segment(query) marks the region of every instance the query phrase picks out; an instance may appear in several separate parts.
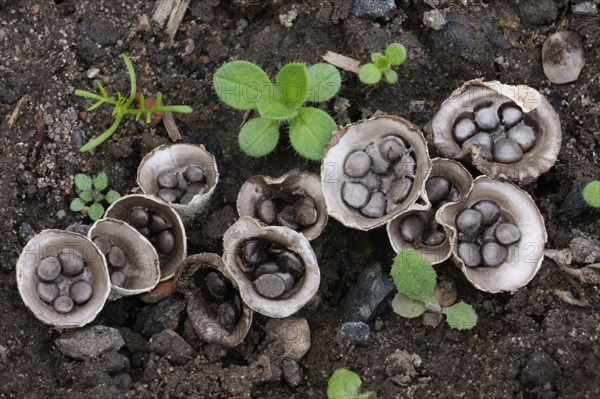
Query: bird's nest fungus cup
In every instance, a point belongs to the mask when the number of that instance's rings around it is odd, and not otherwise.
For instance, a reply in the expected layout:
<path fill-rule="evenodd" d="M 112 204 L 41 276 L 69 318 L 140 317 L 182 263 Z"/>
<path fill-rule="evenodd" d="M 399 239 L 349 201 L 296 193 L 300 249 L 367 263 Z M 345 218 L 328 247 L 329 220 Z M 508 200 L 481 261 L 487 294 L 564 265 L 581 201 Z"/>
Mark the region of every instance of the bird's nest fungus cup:
<path fill-rule="evenodd" d="M 152 243 L 158 255 L 160 263 L 160 282 L 173 277 L 178 266 L 187 255 L 187 248 L 186 235 L 183 223 L 179 215 L 166 203 L 154 197 L 138 194 L 124 196 L 116 201 L 107 209 L 106 217 L 124 221 L 133 227 Z"/>
<path fill-rule="evenodd" d="M 242 300 L 236 283 L 225 266 L 221 257 L 215 254 L 204 253 L 187 257 L 182 263 L 174 279 L 175 285 L 175 290 L 183 294 L 187 300 L 187 313 L 197 334 L 205 341 L 214 344 L 233 347 L 241 343 L 247 334 L 252 322 L 253 312 Z"/>
<path fill-rule="evenodd" d="M 478 79 L 467 82 L 445 101 L 431 122 L 431 129 L 435 146 L 443 157 L 465 161 L 469 161 L 483 173 L 491 177 L 514 181 L 523 185 L 531 183 L 554 165 L 561 145 L 561 128 L 558 116 L 547 99 L 534 89 L 525 85 L 511 86 L 496 81 L 486 82 Z"/>
<path fill-rule="evenodd" d="M 154 149 L 143 158 L 138 169 L 137 180 L 139 186 L 145 194 L 155 196 L 168 203 L 177 211 L 186 224 L 205 209 L 215 189 L 219 177 L 215 158 L 202 145 L 182 144 L 165 144 Z"/>
<path fill-rule="evenodd" d="M 40 321 L 59 328 L 81 327 L 92 321 L 102 309 L 108 297 L 111 286 L 105 260 L 97 247 L 84 236 L 74 233 L 57 230 L 44 230 L 29 241 L 23 249 L 16 267 L 17 288 L 25 304 Z"/>
<path fill-rule="evenodd" d="M 256 312 L 275 318 L 283 318 L 295 313 L 314 297 L 320 282 L 320 272 L 315 254 L 308 240 L 301 234 L 289 228 L 280 226 L 265 226 L 253 218 L 242 217 L 228 229 L 224 236 L 224 248 L 223 261 L 231 276 L 236 282 L 243 301 Z"/>
<path fill-rule="evenodd" d="M 448 203 L 461 201 L 472 188 L 473 179 L 470 173 L 459 163 L 451 160 L 436 157 L 432 162 L 432 168 L 425 185 L 425 190 L 432 207 L 426 211 L 410 211 L 403 213 L 389 222 L 387 226 L 388 237 L 394 250 L 398 252 L 405 250 L 415 250 L 419 252 L 432 264 L 437 264 L 443 262 L 451 256 L 451 247 L 447 231 L 439 222 L 436 216 L 438 210 L 444 205 Z"/>
<path fill-rule="evenodd" d="M 473 285 L 480 290 L 493 293 L 505 291 L 513 292 L 531 281 L 539 269 L 544 258 L 544 247 L 548 239 L 543 218 L 531 197 L 512 183 L 500 181 L 484 176 L 474 179 L 473 188 L 461 202 L 447 204 L 441 207 L 436 216 L 449 234 L 454 261 Z"/>
<path fill-rule="evenodd" d="M 89 230 L 88 237 L 100 250 L 106 259 L 112 287 L 110 297 L 111 301 L 121 297 L 135 295 L 149 291 L 156 286 L 160 278 L 159 257 L 153 245 L 140 233 L 133 227 L 121 220 L 107 218 L 96 221 Z"/>
<path fill-rule="evenodd" d="M 295 169 L 278 178 L 260 175 L 252 176 L 242 185 L 237 198 L 237 207 L 240 217 L 247 216 L 252 217 L 268 225 L 278 225 L 290 228 L 303 234 L 308 240 L 312 240 L 319 236 L 327 224 L 328 217 L 319 177 L 312 173 Z"/>
<path fill-rule="evenodd" d="M 321 168 L 321 182 L 329 215 L 349 227 L 362 230 L 368 230 L 382 225 L 402 213 L 412 210 L 428 210 L 430 205 L 425 194 L 424 186 L 431 168 L 431 161 L 428 154 L 426 141 L 421 132 L 407 120 L 396 116 L 382 115 L 349 125 L 334 133 L 331 141 L 324 153 Z"/>

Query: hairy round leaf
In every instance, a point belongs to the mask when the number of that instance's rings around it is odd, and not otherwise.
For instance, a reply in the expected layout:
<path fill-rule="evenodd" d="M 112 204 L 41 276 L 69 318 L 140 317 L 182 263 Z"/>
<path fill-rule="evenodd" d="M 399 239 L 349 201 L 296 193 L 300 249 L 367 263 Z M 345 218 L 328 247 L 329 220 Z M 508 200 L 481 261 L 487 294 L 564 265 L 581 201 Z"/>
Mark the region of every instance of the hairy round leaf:
<path fill-rule="evenodd" d="M 335 97 L 341 86 L 341 76 L 337 68 L 331 64 L 323 63 L 319 63 L 308 68 L 308 92 L 306 101 L 313 102 L 323 102 Z"/>
<path fill-rule="evenodd" d="M 390 68 L 391 64 L 389 59 L 380 53 L 373 53 L 372 56 L 372 60 L 379 70 L 382 71 L 386 69 Z"/>
<path fill-rule="evenodd" d="M 383 75 L 387 82 L 391 84 L 393 84 L 397 83 L 398 78 L 398 74 L 394 71 L 390 69 L 387 69 L 383 71 Z"/>
<path fill-rule="evenodd" d="M 94 178 L 93 183 L 94 187 L 97 191 L 101 191 L 107 188 L 108 184 L 108 179 L 107 175 L 103 172 L 101 172 Z"/>
<path fill-rule="evenodd" d="M 90 206 L 88 210 L 88 216 L 89 216 L 91 220 L 95 221 L 101 219 L 104 214 L 104 207 L 100 204 L 96 202 Z"/>
<path fill-rule="evenodd" d="M 80 191 L 79 198 L 82 200 L 86 203 L 91 202 L 93 199 L 93 195 L 91 190 L 86 190 L 81 192 Z"/>
<path fill-rule="evenodd" d="M 218 97 L 226 104 L 234 108 L 243 110 L 254 109 L 258 101 L 264 93 L 273 92 L 273 85 L 266 73 L 259 66 L 247 61 L 231 61 L 221 66 L 215 73 L 213 77 L 213 86 Z"/>
<path fill-rule="evenodd" d="M 582 193 L 584 200 L 591 206 L 598 208 L 600 208 L 600 181 L 592 181 L 585 186 Z"/>
<path fill-rule="evenodd" d="M 308 84 L 308 80 L 307 69 L 305 65 L 300 63 L 291 63 L 284 66 L 280 71 L 277 77 L 277 87 L 283 98 L 288 105 L 295 108 L 299 108 L 304 102 L 307 96 Z"/>
<path fill-rule="evenodd" d="M 320 160 L 324 150 L 327 145 L 332 138 L 332 134 L 337 128 L 335 121 L 326 113 L 320 109 L 309 107 L 300 108 L 299 115 L 290 122 L 289 130 L 290 140 L 292 145 L 297 152 L 304 157 L 311 160 Z"/>
<path fill-rule="evenodd" d="M 274 93 L 264 94 L 257 104 L 257 107 L 261 117 L 278 121 L 283 120 L 288 120 L 294 117 L 298 114 L 298 109 L 285 101 L 279 90 L 275 89 Z"/>
<path fill-rule="evenodd" d="M 119 193 L 113 190 L 109 190 L 105 197 L 106 201 L 110 204 L 111 204 L 120 198 L 121 196 Z"/>
<path fill-rule="evenodd" d="M 367 392 L 359 395 L 359 390 L 362 384 L 362 382 L 359 375 L 347 369 L 337 369 L 330 378 L 328 382 L 327 395 L 328 399 L 362 399 L 375 398 L 375 394 L 372 392 Z"/>
<path fill-rule="evenodd" d="M 85 202 L 80 198 L 76 198 L 72 200 L 70 204 L 70 210 L 76 212 L 80 212 L 85 206 Z"/>
<path fill-rule="evenodd" d="M 395 257 L 391 271 L 391 275 L 397 288 L 399 293 L 403 294 L 412 299 L 423 302 L 427 305 L 436 302 L 434 296 L 434 291 L 436 284 L 436 274 L 434 269 L 422 255 L 415 251 L 409 250 L 402 251 Z"/>
<path fill-rule="evenodd" d="M 382 75 L 380 71 L 375 64 L 369 63 L 362 66 L 359 71 L 359 78 L 362 83 L 367 84 L 375 84 L 380 81 Z"/>
<path fill-rule="evenodd" d="M 279 122 L 263 118 L 254 118 L 244 124 L 240 131 L 239 138 L 239 144 L 242 151 L 249 156 L 256 157 L 264 156 L 274 150 L 277 145 L 279 138 Z"/>
<path fill-rule="evenodd" d="M 400 65 L 405 62 L 407 56 L 406 52 L 406 48 L 402 45 L 398 43 L 391 43 L 385 50 L 385 55 L 390 61 L 392 66 L 396 66 Z"/>
<path fill-rule="evenodd" d="M 441 311 L 446 315 L 446 320 L 450 327 L 458 330 L 469 329 L 473 328 L 477 322 L 477 315 L 475 311 L 471 305 L 467 304 L 461 301 L 450 307 L 445 308 Z"/>
<path fill-rule="evenodd" d="M 90 190 L 92 187 L 92 178 L 84 174 L 76 174 L 74 180 L 75 184 L 78 189 L 83 191 L 86 190 Z"/>
<path fill-rule="evenodd" d="M 393 299 L 391 304 L 394 312 L 399 315 L 406 318 L 413 318 L 417 317 L 421 315 L 426 311 L 426 307 L 424 303 L 420 301 L 412 299 L 401 293 L 397 293 Z"/>

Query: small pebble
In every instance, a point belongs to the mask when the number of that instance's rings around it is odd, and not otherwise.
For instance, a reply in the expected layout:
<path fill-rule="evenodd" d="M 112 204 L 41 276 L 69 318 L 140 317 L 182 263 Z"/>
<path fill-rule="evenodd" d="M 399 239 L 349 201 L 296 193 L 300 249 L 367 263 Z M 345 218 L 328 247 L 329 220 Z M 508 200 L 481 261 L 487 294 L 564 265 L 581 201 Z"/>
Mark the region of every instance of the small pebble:
<path fill-rule="evenodd" d="M 480 148 L 480 155 L 486 159 L 491 160 L 491 152 L 493 140 L 490 134 L 482 132 L 480 132 L 463 143 L 462 148 L 466 148 L 470 146 L 475 146 Z"/>
<path fill-rule="evenodd" d="M 500 243 L 504 245 L 510 245 L 515 243 L 519 241 L 521 237 L 519 228 L 513 224 L 509 223 L 503 223 L 498 225 L 495 231 L 495 236 Z"/>
<path fill-rule="evenodd" d="M 277 274 L 265 274 L 260 276 L 254 281 L 254 285 L 258 293 L 262 296 L 267 298 L 272 299 L 276 298 L 282 295 L 286 290 L 286 282 Z"/>
<path fill-rule="evenodd" d="M 71 312 L 74 308 L 74 304 L 72 299 L 68 296 L 59 296 L 55 300 L 54 299 L 53 306 L 56 312 L 64 314 Z"/>
<path fill-rule="evenodd" d="M 277 256 L 277 263 L 281 268 L 284 271 L 292 275 L 294 278 L 299 279 L 303 276 L 304 272 L 304 264 L 301 258 L 297 255 L 289 251 L 281 251 Z"/>
<path fill-rule="evenodd" d="M 108 237 L 104 236 L 97 236 L 92 239 L 92 240 L 94 244 L 98 247 L 102 254 L 106 256 L 108 253 L 111 245 L 109 240 Z"/>
<path fill-rule="evenodd" d="M 490 226 L 485 228 L 482 233 L 480 237 L 481 241 L 484 243 L 491 242 L 496 240 L 495 231 L 497 227 L 497 224 L 494 224 Z"/>
<path fill-rule="evenodd" d="M 425 188 L 429 199 L 431 203 L 436 204 L 447 197 L 449 193 L 452 186 L 451 182 L 447 179 L 441 176 L 434 176 L 427 180 Z"/>
<path fill-rule="evenodd" d="M 147 211 L 140 207 L 135 207 L 130 210 L 128 217 L 129 221 L 131 225 L 137 228 L 143 228 L 147 226 L 151 217 Z"/>
<path fill-rule="evenodd" d="M 111 284 L 118 287 L 122 287 L 127 277 L 125 273 L 121 271 L 114 271 L 110 276 Z"/>
<path fill-rule="evenodd" d="M 507 249 L 503 246 L 495 242 L 489 242 L 482 245 L 481 251 L 482 259 L 484 265 L 488 267 L 496 267 L 502 264 L 506 258 L 508 253 Z"/>
<path fill-rule="evenodd" d="M 536 141 L 536 137 L 533 128 L 523 123 L 521 123 L 508 130 L 507 135 L 508 138 L 514 140 L 521 148 L 523 152 L 527 152 L 535 145 Z"/>
<path fill-rule="evenodd" d="M 161 188 L 175 189 L 178 185 L 178 180 L 176 175 L 170 171 L 166 171 L 159 174 L 157 178 L 157 185 Z"/>
<path fill-rule="evenodd" d="M 197 195 L 201 195 L 205 194 L 207 190 L 207 186 L 205 184 L 201 183 L 194 183 L 187 186 L 186 190 L 186 194 L 190 194 L 194 196 Z"/>
<path fill-rule="evenodd" d="M 237 324 L 238 318 L 234 307 L 231 303 L 227 302 L 222 302 L 224 303 L 219 304 L 217 308 L 217 322 L 222 326 L 226 328 L 232 328 Z"/>
<path fill-rule="evenodd" d="M 450 202 L 456 202 L 460 200 L 460 193 L 458 189 L 454 186 L 453 185 L 446 199 Z"/>
<path fill-rule="evenodd" d="M 396 163 L 394 167 L 394 174 L 399 178 L 410 177 L 414 177 L 416 172 L 416 162 L 413 153 L 406 153 L 399 162 Z"/>
<path fill-rule="evenodd" d="M 314 207 L 309 204 L 302 204 L 298 206 L 295 206 L 295 219 L 299 225 L 303 227 L 307 227 L 315 223 L 317 219 L 318 215 L 317 211 Z"/>
<path fill-rule="evenodd" d="M 92 297 L 93 291 L 92 285 L 86 281 L 80 280 L 71 285 L 69 290 L 69 294 L 74 303 L 78 305 L 81 305 L 85 303 Z"/>
<path fill-rule="evenodd" d="M 454 136 L 457 141 L 461 143 L 475 135 L 477 132 L 477 128 L 474 123 L 469 117 L 461 119 L 455 126 L 454 129 Z"/>
<path fill-rule="evenodd" d="M 286 205 L 277 216 L 277 222 L 283 226 L 295 230 L 299 230 L 300 226 L 297 224 L 296 219 L 295 209 L 293 205 Z"/>
<path fill-rule="evenodd" d="M 176 191 L 168 188 L 161 188 L 158 192 L 157 194 L 159 198 L 166 202 L 174 202 L 176 201 L 178 196 Z"/>
<path fill-rule="evenodd" d="M 172 227 L 170 222 L 163 216 L 159 214 L 153 213 L 150 219 L 150 223 L 149 227 L 151 231 L 158 234 L 159 233 Z"/>
<path fill-rule="evenodd" d="M 256 268 L 253 274 L 255 279 L 265 274 L 267 274 L 276 273 L 280 271 L 280 269 L 277 262 L 268 262 L 261 265 Z"/>
<path fill-rule="evenodd" d="M 466 266 L 471 267 L 478 267 L 481 263 L 481 254 L 477 245 L 473 243 L 459 243 L 458 248 L 458 256 L 462 259 Z"/>
<path fill-rule="evenodd" d="M 359 183 L 345 182 L 342 189 L 342 197 L 345 202 L 350 206 L 354 208 L 361 208 L 367 204 L 370 198 L 370 194 L 367 188 L 363 185 Z"/>
<path fill-rule="evenodd" d="M 36 286 L 36 291 L 39 298 L 43 301 L 48 303 L 52 303 L 59 295 L 59 288 L 57 284 L 53 282 L 47 282 L 39 281 Z"/>
<path fill-rule="evenodd" d="M 404 202 L 410 193 L 413 185 L 413 181 L 407 178 L 403 178 L 401 179 L 397 179 L 391 184 L 389 195 L 393 203 L 398 204 Z"/>
<path fill-rule="evenodd" d="M 210 271 L 206 276 L 205 280 L 206 286 L 211 295 L 216 299 L 223 300 L 228 291 L 229 284 L 225 276 L 215 271 Z"/>
<path fill-rule="evenodd" d="M 440 245 L 444 242 L 446 238 L 446 234 L 444 232 L 437 229 L 435 229 L 427 232 L 423 235 L 422 242 L 424 245 L 431 246 L 435 246 Z"/>
<path fill-rule="evenodd" d="M 482 215 L 477 210 L 469 209 L 465 209 L 458 214 L 456 218 L 456 226 L 459 232 L 467 234 L 473 233 L 477 231 L 481 227 L 483 219 Z"/>
<path fill-rule="evenodd" d="M 175 237 L 173 233 L 169 230 L 164 230 L 166 231 L 161 232 L 157 237 L 156 245 L 159 252 L 165 255 L 171 254 L 175 248 Z"/>
<path fill-rule="evenodd" d="M 65 276 L 69 277 L 73 277 L 78 275 L 82 273 L 85 266 L 85 263 L 83 259 L 80 255 L 70 251 L 63 251 L 59 256 L 60 262 L 62 265 L 62 272 Z"/>
<path fill-rule="evenodd" d="M 344 164 L 344 173 L 351 177 L 361 177 L 365 175 L 369 170 L 371 166 L 371 159 L 368 154 L 363 151 L 355 151 L 348 156 Z"/>
<path fill-rule="evenodd" d="M 266 252 L 263 247 L 262 243 L 256 239 L 252 239 L 245 242 L 243 249 L 243 254 L 246 261 L 251 265 L 257 265 L 263 262 L 266 258 Z"/>
<path fill-rule="evenodd" d="M 369 156 L 371 160 L 371 170 L 376 173 L 381 174 L 386 174 L 389 169 L 390 169 L 391 163 L 383 157 L 375 143 L 373 143 L 367 147 L 365 151 Z"/>
<path fill-rule="evenodd" d="M 376 218 L 382 217 L 385 213 L 386 209 L 386 200 L 384 194 L 380 192 L 374 192 L 371 196 L 369 201 L 361 210 L 364 215 L 369 217 Z"/>
<path fill-rule="evenodd" d="M 120 248 L 116 246 L 111 246 L 108 252 L 108 261 L 113 267 L 117 268 L 121 268 L 125 266 L 126 264 L 126 258 L 124 253 Z"/>
<path fill-rule="evenodd" d="M 200 167 L 195 165 L 192 165 L 188 166 L 183 174 L 186 180 L 190 183 L 197 183 L 201 182 L 205 180 L 205 175 L 204 170 Z"/>
<path fill-rule="evenodd" d="M 499 126 L 500 122 L 498 116 L 491 106 L 486 108 L 483 108 L 477 111 L 475 117 L 474 121 L 476 126 L 483 130 L 494 130 Z"/>
<path fill-rule="evenodd" d="M 49 257 L 42 259 L 37 268 L 37 274 L 40 279 L 44 281 L 51 281 L 58 277 L 62 269 L 60 261 L 54 257 Z"/>
<path fill-rule="evenodd" d="M 257 212 L 259 218 L 265 223 L 270 225 L 274 223 L 278 215 L 277 211 L 277 207 L 274 201 L 269 199 L 265 199 L 259 204 Z"/>
<path fill-rule="evenodd" d="M 506 126 L 511 127 L 518 123 L 522 118 L 522 113 L 521 109 L 516 106 L 507 106 L 501 109 L 502 121 Z"/>
<path fill-rule="evenodd" d="M 517 162 L 521 160 L 523 156 L 523 151 L 516 141 L 512 139 L 508 138 L 503 138 L 496 141 L 493 151 L 493 157 L 495 161 L 502 163 L 508 164 Z"/>
<path fill-rule="evenodd" d="M 471 209 L 478 211 L 482 216 L 482 223 L 485 225 L 490 225 L 496 222 L 500 218 L 501 214 L 500 208 L 495 202 L 487 200 L 482 200 L 473 205 Z"/>
<path fill-rule="evenodd" d="M 413 243 L 417 238 L 422 236 L 424 232 L 424 225 L 421 219 L 417 216 L 409 216 L 401 222 L 400 231 L 401 238 L 409 243 Z"/>
<path fill-rule="evenodd" d="M 380 176 L 373 172 L 369 171 L 366 175 L 358 179 L 354 180 L 354 182 L 362 184 L 371 192 L 378 191 L 382 188 L 382 180 Z"/>
<path fill-rule="evenodd" d="M 406 151 L 406 146 L 403 141 L 399 137 L 393 136 L 385 136 L 378 140 L 378 149 L 384 158 L 391 162 L 394 162 L 401 158 Z"/>

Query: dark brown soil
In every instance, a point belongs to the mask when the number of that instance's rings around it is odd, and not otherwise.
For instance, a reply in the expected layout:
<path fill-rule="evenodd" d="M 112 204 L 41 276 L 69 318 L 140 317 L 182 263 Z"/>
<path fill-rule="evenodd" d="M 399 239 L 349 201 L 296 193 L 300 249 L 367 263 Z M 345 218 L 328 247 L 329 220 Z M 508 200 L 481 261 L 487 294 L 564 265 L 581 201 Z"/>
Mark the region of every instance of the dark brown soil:
<path fill-rule="evenodd" d="M 311 327 L 312 348 L 300 363 L 305 378 L 294 388 L 281 380 L 267 381 L 256 361 L 264 347 L 264 318 L 256 317 L 252 331 L 240 347 L 227 351 L 196 341 L 183 321 L 176 329 L 198 352 L 198 356 L 185 364 L 173 364 L 157 354 L 120 350 L 129 360 L 130 383 L 121 373 L 97 371 L 98 363 L 82 363 L 65 357 L 53 344 L 61 332 L 39 323 L 23 305 L 15 284 L 15 264 L 24 243 L 18 236 L 23 223 L 30 224 L 36 232 L 87 221 L 69 210 L 75 173 L 107 172 L 111 185 L 122 193 L 133 192 L 138 162 L 150 149 L 169 141 L 162 124 L 150 129 L 126 119 L 115 135 L 92 154 L 77 153 L 81 134 L 85 142 L 112 123 L 107 110 L 90 113 L 85 123 L 78 116 L 87 103 L 72 94 L 75 88 L 92 90 L 94 81 L 86 76 L 91 67 L 100 69 L 98 78 L 111 93 L 128 90 L 127 76 L 119 53 L 129 54 L 137 70 L 139 89 L 148 95 L 160 90 L 169 104 L 190 104 L 194 113 L 176 117 L 184 142 L 204 144 L 217 158 L 222 179 L 207 211 L 188 232 L 191 253 L 221 251 L 221 234 L 234 222 L 236 193 L 247 178 L 255 174 L 278 176 L 295 167 L 317 172 L 320 164 L 303 160 L 293 153 L 285 134 L 274 154 L 255 160 L 240 154 L 236 138 L 244 115 L 221 104 L 211 88 L 211 73 L 230 58 L 254 61 L 273 75 L 286 61 L 316 63 L 328 49 L 362 60 L 394 40 L 406 44 L 410 58 L 399 70 L 399 84 L 367 87 L 345 71 L 340 96 L 350 101 L 346 115 L 337 115 L 340 124 L 366 117 L 378 110 L 405 117 L 424 128 L 443 101 L 464 81 L 479 77 L 511 84 L 527 84 L 545 93 L 561 116 L 563 143 L 557 164 L 528 189 L 545 218 L 550 248 L 564 248 L 577 233 L 600 236 L 599 214 L 588 211 L 573 219 L 566 215 L 564 201 L 575 178 L 600 178 L 600 16 L 571 14 L 570 1 L 432 1 L 448 14 L 449 23 L 464 24 L 468 41 L 423 27 L 422 13 L 431 9 L 425 2 L 400 0 L 388 16 L 369 21 L 350 14 L 354 0 L 306 1 L 193 0 L 171 47 L 158 27 L 148 32 L 140 28 L 140 17 L 152 14 L 153 1 L 74 1 L 0 0 L 0 54 L 1 228 L 5 233 L 0 243 L 0 397 L 28 398 L 49 397 L 221 398 L 238 397 L 277 398 L 326 398 L 327 377 L 337 368 L 347 367 L 362 375 L 364 387 L 385 398 L 600 398 L 600 294 L 594 285 L 583 288 L 592 307 L 570 306 L 555 294 L 556 288 L 577 293 L 551 261 L 545 261 L 534 281 L 514 294 L 488 294 L 475 290 L 449 261 L 436 267 L 439 274 L 456 282 L 460 299 L 475 305 L 480 319 L 474 330 L 458 332 L 443 324 L 434 329 L 424 325 L 421 318 L 406 320 L 388 310 L 382 314 L 383 329 L 373 333 L 373 344 L 358 347 L 338 335 L 345 298 L 362 267 L 378 261 L 387 273 L 394 255 L 383 228 L 367 233 L 350 230 L 333 220 L 313 245 L 323 273 L 317 301 L 300 313 Z M 559 29 L 571 29 L 583 36 L 587 63 L 576 83 L 552 86 L 542 72 L 541 45 L 545 36 Z M 94 323 L 136 330 L 144 303 L 134 298 L 111 303 Z M 393 360 L 398 349 L 420 356 L 421 362 L 412 374 Z M 280 24 L 280 16 L 293 8 L 299 12 L 290 29 Z M 22 98 L 26 98 L 14 126 L 9 127 L 9 117 Z M 195 51 L 183 57 L 186 39 L 194 41 Z M 332 103 L 326 109 L 335 115 Z"/>

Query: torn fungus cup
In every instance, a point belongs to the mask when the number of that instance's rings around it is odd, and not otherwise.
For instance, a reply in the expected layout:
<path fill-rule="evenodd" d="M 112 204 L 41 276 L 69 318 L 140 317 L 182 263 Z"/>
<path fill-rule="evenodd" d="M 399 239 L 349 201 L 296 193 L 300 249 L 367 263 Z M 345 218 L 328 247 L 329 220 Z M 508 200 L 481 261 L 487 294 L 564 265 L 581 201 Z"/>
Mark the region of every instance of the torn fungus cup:
<path fill-rule="evenodd" d="M 445 101 L 431 123 L 431 129 L 435 146 L 443 157 L 465 161 L 469 161 L 483 173 L 491 177 L 514 181 L 524 185 L 534 182 L 543 173 L 549 170 L 555 163 L 560 149 L 562 136 L 559 117 L 547 99 L 533 88 L 522 85 L 514 86 L 506 85 L 496 81 L 487 82 L 478 79 L 467 82 Z"/>
<path fill-rule="evenodd" d="M 278 226 L 265 226 L 253 218 L 243 216 L 227 230 L 224 236 L 224 249 L 223 260 L 226 267 L 237 284 L 243 301 L 256 312 L 275 318 L 283 318 L 295 313 L 316 295 L 320 281 L 320 272 L 315 254 L 308 240 L 301 234 L 286 227 Z"/>
<path fill-rule="evenodd" d="M 328 217 L 319 177 L 312 173 L 295 169 L 278 178 L 260 175 L 252 176 L 242 185 L 237 198 L 237 206 L 239 217 L 250 216 L 268 225 L 281 225 L 302 233 L 308 240 L 312 240 L 319 236 L 327 224 Z"/>
<path fill-rule="evenodd" d="M 472 188 L 473 180 L 471 174 L 458 162 L 442 158 L 434 158 L 432 162 L 432 168 L 426 183 L 425 188 L 428 198 L 432 205 L 431 209 L 427 211 L 408 211 L 401 214 L 387 224 L 387 230 L 391 245 L 396 253 L 406 250 L 415 250 L 422 254 L 431 264 L 437 264 L 443 262 L 451 256 L 451 247 L 447 232 L 439 222 L 436 216 L 437 210 L 445 204 L 462 200 Z"/>
<path fill-rule="evenodd" d="M 369 230 L 382 225 L 402 213 L 411 210 L 428 210 L 431 206 L 425 194 L 424 187 L 431 168 L 431 161 L 428 154 L 426 141 L 421 132 L 408 121 L 400 117 L 388 115 L 381 115 L 349 125 L 334 133 L 331 142 L 325 150 L 321 167 L 321 183 L 329 215 L 349 227 L 361 230 Z"/>
<path fill-rule="evenodd" d="M 81 327 L 92 321 L 102 309 L 110 293 L 110 282 L 104 258 L 96 246 L 84 236 L 74 233 L 58 230 L 44 230 L 29 241 L 24 248 L 16 265 L 17 288 L 25 304 L 40 321 L 59 328 Z"/>
<path fill-rule="evenodd" d="M 177 211 L 186 224 L 205 209 L 217 185 L 219 176 L 216 161 L 213 155 L 206 151 L 203 145 L 181 144 L 165 144 L 154 149 L 143 158 L 138 169 L 137 181 L 142 190 L 146 194 L 155 196 L 166 202 Z"/>
<path fill-rule="evenodd" d="M 140 233 L 134 228 L 123 221 L 109 218 L 97 220 L 88 231 L 88 237 L 100 250 L 105 256 L 112 286 L 109 299 L 114 300 L 126 296 L 135 295 L 152 290 L 158 283 L 160 279 L 159 257 L 153 245 Z"/>
<path fill-rule="evenodd" d="M 206 342 L 230 347 L 234 347 L 243 341 L 247 334 L 252 323 L 253 312 L 242 300 L 235 281 L 230 275 L 220 256 L 209 253 L 188 256 L 179 267 L 174 279 L 175 285 L 175 290 L 183 294 L 187 301 L 187 313 L 198 336 Z"/>
<path fill-rule="evenodd" d="M 106 212 L 106 217 L 112 218 L 124 221 L 133 227 L 152 243 L 158 255 L 160 263 L 160 281 L 166 280 L 174 276 L 177 267 L 187 254 L 186 233 L 180 216 L 166 203 L 154 197 L 138 194 L 123 196 L 111 205 Z"/>
<path fill-rule="evenodd" d="M 453 259 L 471 283 L 480 290 L 495 293 L 505 291 L 515 291 L 532 280 L 540 267 L 544 256 L 544 247 L 548 239 L 544 221 L 533 199 L 525 192 L 512 183 L 500 181 L 484 176 L 474 179 L 473 188 L 461 202 L 444 205 L 437 213 L 438 220 L 446 228 L 450 236 Z"/>

